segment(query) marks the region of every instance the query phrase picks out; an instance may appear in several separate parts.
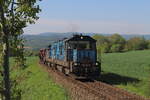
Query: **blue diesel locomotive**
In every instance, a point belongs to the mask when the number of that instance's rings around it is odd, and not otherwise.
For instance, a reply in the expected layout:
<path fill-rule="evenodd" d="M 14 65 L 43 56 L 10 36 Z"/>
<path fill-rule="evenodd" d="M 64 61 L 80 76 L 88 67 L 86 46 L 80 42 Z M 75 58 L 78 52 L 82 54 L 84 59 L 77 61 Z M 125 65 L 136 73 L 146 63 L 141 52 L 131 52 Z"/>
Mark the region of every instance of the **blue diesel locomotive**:
<path fill-rule="evenodd" d="M 40 50 L 40 59 L 46 64 L 50 67 L 54 68 L 66 74 L 67 75 L 71 74 L 79 78 L 89 78 L 98 77 L 100 74 L 100 64 L 97 60 L 97 59 L 96 40 L 95 40 L 89 36 L 81 35 L 73 35 L 72 37 L 57 41 L 52 44 L 47 48 L 49 49 L 44 49 Z"/>

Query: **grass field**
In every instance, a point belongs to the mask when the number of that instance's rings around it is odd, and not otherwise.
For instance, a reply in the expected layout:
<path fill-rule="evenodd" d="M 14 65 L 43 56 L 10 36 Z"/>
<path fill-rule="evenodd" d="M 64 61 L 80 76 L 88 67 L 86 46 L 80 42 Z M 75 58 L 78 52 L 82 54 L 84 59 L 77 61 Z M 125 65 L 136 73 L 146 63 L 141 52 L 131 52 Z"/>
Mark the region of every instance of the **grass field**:
<path fill-rule="evenodd" d="M 134 51 L 123 53 L 116 53 L 102 54 L 102 73 L 101 80 L 107 83 L 111 84 L 120 88 L 126 89 L 126 90 L 143 96 L 150 97 L 150 50 L 146 50 L 144 51 Z M 10 72 L 11 74 L 11 78 L 14 79 L 17 77 L 21 77 L 19 79 L 19 84 L 17 85 L 17 89 L 22 90 L 22 100 L 69 100 L 69 97 L 66 91 L 66 90 L 54 83 L 48 75 L 49 74 L 45 72 L 38 63 L 38 58 L 36 57 L 30 57 L 28 58 L 27 59 L 27 63 L 28 67 L 24 70 L 16 70 L 16 69 Z"/>
<path fill-rule="evenodd" d="M 129 91 L 142 95 L 147 97 L 150 96 L 150 60 L 150 50 L 146 50 L 144 51 L 134 51 L 123 53 L 118 53 L 102 54 L 102 79 L 103 81 L 121 88 L 123 88 Z"/>
<path fill-rule="evenodd" d="M 47 71 L 46 73 L 42 68 L 41 69 L 38 63 L 38 58 L 36 57 L 29 57 L 31 58 L 27 58 L 27 62 L 28 68 L 25 68 L 27 69 L 20 71 L 22 70 L 15 70 L 11 73 L 11 77 L 14 78 L 22 76 L 19 79 L 19 85 L 17 85 L 17 88 L 22 90 L 22 96 L 21 100 L 68 100 L 69 97 L 68 96 L 66 90 L 54 83 L 48 75 Z"/>

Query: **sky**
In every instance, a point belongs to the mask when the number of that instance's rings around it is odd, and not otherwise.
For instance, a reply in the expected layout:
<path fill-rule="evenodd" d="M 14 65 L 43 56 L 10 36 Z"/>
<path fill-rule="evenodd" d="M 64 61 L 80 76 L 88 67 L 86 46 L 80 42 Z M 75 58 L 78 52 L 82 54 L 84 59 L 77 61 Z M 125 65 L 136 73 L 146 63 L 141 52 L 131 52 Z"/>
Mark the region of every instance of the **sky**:
<path fill-rule="evenodd" d="M 39 15 L 39 19 L 36 23 L 32 25 L 28 25 L 28 27 L 24 29 L 24 33 L 27 34 L 37 34 L 47 32 L 56 32 L 60 33 L 67 32 L 86 32 L 91 33 L 89 32 L 96 33 L 106 33 L 133 34 L 150 34 L 150 0 L 44 0 L 40 2 L 39 3 L 39 4 L 42 10 Z"/>

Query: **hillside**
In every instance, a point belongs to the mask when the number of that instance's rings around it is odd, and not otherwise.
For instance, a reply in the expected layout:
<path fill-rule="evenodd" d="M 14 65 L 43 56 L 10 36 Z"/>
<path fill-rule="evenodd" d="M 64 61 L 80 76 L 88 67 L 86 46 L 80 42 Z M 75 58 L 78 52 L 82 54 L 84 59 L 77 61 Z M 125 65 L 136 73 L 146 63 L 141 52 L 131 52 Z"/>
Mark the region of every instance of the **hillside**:
<path fill-rule="evenodd" d="M 26 40 L 25 45 L 27 47 L 29 47 L 34 50 L 40 50 L 38 49 L 46 47 L 54 41 L 65 38 L 65 37 L 69 37 L 73 35 L 73 33 L 55 33 L 50 32 L 46 33 L 42 33 L 37 35 L 23 35 L 23 36 L 25 39 Z M 129 39 L 136 36 L 143 37 L 147 38 L 145 39 L 150 39 L 150 35 L 122 35 L 125 39 Z M 82 33 L 84 34 L 92 36 L 96 34 L 101 34 L 99 33 Z M 101 35 L 109 36 L 112 34 L 103 34 Z"/>
<path fill-rule="evenodd" d="M 25 40 L 25 46 L 30 47 L 34 50 L 38 50 L 38 49 L 46 47 L 54 41 L 57 40 L 70 36 L 67 34 L 65 34 L 61 33 L 63 34 L 59 33 L 60 34 L 54 33 L 43 33 L 45 34 L 33 35 L 25 35 L 23 36 Z"/>
<path fill-rule="evenodd" d="M 54 33 L 50 32 L 48 33 L 43 33 L 36 35 L 23 35 L 23 37 L 26 41 L 25 42 L 25 46 L 28 47 L 29 47 L 33 50 L 39 50 L 40 48 L 44 48 L 51 44 L 53 42 L 61 39 L 70 37 L 74 34 L 77 34 L 75 33 L 70 33 L 72 32 L 66 33 Z M 82 34 L 90 35 L 91 36 L 95 34 L 93 33 L 84 33 Z"/>

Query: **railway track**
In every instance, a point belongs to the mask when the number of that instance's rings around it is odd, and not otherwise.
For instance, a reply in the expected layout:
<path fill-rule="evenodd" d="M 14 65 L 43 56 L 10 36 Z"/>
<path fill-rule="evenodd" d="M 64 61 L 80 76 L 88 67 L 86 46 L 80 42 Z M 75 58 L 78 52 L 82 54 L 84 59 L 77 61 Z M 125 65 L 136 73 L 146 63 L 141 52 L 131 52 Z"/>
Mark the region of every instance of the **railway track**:
<path fill-rule="evenodd" d="M 84 84 L 87 84 L 91 87 L 99 92 L 103 92 L 103 93 L 108 95 L 112 97 L 110 98 L 113 98 L 113 100 L 149 100 L 135 94 L 132 94 L 122 89 L 117 88 L 107 84 L 106 84 L 102 82 L 96 81 L 94 82 L 88 82 Z"/>
<path fill-rule="evenodd" d="M 143 97 L 139 96 L 135 94 L 130 93 L 122 89 L 117 88 L 102 82 L 94 80 L 93 82 L 90 81 L 84 82 L 77 80 L 74 79 L 74 78 L 67 76 L 60 72 L 56 70 L 52 70 L 52 69 L 46 66 L 47 71 L 56 79 L 54 80 L 61 84 L 66 88 L 68 88 L 69 92 L 73 92 L 70 94 L 73 95 L 73 100 L 150 100 L 150 99 L 147 99 Z"/>

